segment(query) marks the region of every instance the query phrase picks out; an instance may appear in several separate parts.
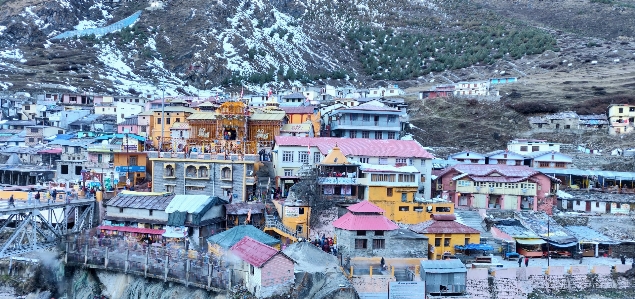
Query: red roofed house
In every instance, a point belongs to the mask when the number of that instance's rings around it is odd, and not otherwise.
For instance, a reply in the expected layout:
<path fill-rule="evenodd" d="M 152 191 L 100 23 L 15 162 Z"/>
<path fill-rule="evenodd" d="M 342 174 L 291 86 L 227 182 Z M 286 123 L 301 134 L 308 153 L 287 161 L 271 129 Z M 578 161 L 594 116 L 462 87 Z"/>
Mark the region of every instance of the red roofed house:
<path fill-rule="evenodd" d="M 294 283 L 294 261 L 282 252 L 272 247 L 246 236 L 231 247 L 230 253 L 241 260 L 234 265 L 234 275 L 238 275 L 249 291 L 258 298 L 270 297 L 274 295 L 281 295 L 288 294 Z"/>
<path fill-rule="evenodd" d="M 394 223 L 383 215 L 384 211 L 369 201 L 365 200 L 347 208 L 349 212 L 333 222 L 338 247 L 338 251 L 347 256 L 354 257 L 375 257 L 396 258 L 419 257 L 426 254 L 428 246 L 428 238 L 414 233 L 405 229 L 400 229 L 398 225 Z"/>
<path fill-rule="evenodd" d="M 339 147 L 343 155 L 353 164 L 362 163 L 375 165 L 414 166 L 420 172 L 419 187 L 424 198 L 430 198 L 431 193 L 430 182 L 433 155 L 426 151 L 420 144 L 413 140 L 379 139 L 322 137 L 318 138 L 283 136 L 276 136 L 273 154 L 273 160 L 276 176 L 276 182 L 286 197 L 287 190 L 298 178 L 298 172 L 304 163 L 316 167 L 335 146 Z"/>
<path fill-rule="evenodd" d="M 555 195 L 559 186 L 559 180 L 527 166 L 517 166 L 498 164 L 458 164 L 445 169 L 438 174 L 437 183 L 441 190 L 441 196 L 454 202 L 456 208 L 472 208 L 518 210 L 541 210 L 551 214 L 551 209 L 556 199 Z"/>
<path fill-rule="evenodd" d="M 454 254 L 456 245 L 480 244 L 480 232 L 477 230 L 457 222 L 455 214 L 439 214 L 432 216 L 432 219 L 418 224 L 412 225 L 408 228 L 413 232 L 427 236 L 430 240 L 429 259 L 441 259 L 442 253 L 447 252 Z"/>

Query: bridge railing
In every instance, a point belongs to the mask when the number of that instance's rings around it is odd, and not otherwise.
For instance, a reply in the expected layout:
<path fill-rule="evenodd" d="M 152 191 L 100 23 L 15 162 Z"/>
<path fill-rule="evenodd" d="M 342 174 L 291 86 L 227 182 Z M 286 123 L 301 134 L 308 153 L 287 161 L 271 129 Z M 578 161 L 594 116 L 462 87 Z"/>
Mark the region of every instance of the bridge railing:
<path fill-rule="evenodd" d="M 136 242 L 112 239 L 80 238 L 66 242 L 66 263 L 86 266 L 87 267 L 127 273 L 185 284 L 216 291 L 227 289 L 230 273 L 226 265 L 213 256 L 207 256 L 200 252 L 160 246 L 145 246 Z"/>

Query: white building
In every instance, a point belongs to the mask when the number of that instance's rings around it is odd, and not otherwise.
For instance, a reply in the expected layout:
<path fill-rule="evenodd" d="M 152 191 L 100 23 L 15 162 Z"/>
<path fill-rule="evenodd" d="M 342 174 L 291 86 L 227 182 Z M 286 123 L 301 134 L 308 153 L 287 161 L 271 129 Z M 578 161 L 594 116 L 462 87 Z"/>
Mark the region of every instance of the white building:
<path fill-rule="evenodd" d="M 54 126 L 59 127 L 64 129 L 68 129 L 68 125 L 73 122 L 82 118 L 90 114 L 90 110 L 86 109 L 78 109 L 74 110 L 64 110 L 51 113 L 49 117 L 49 121 L 53 127 Z"/>
<path fill-rule="evenodd" d="M 479 81 L 477 82 L 459 82 L 455 84 L 454 96 L 490 96 L 490 81 Z"/>
<path fill-rule="evenodd" d="M 560 152 L 560 143 L 550 143 L 544 140 L 526 139 L 514 139 L 509 142 L 507 146 L 507 150 L 514 152 L 524 155 L 535 152 L 545 152 L 550 151 Z"/>
<path fill-rule="evenodd" d="M 137 115 L 142 112 L 145 111 L 145 107 L 143 105 L 135 103 L 116 102 L 115 104 L 117 119 L 117 123 L 121 123 L 122 122 L 128 117 Z"/>
<path fill-rule="evenodd" d="M 420 173 L 419 185 L 425 199 L 430 198 L 431 194 L 430 188 L 432 163 L 433 156 L 429 153 L 418 143 L 412 140 L 385 140 L 323 137 L 317 138 L 282 136 L 276 136 L 273 154 L 273 163 L 278 186 L 282 186 L 297 179 L 300 168 L 305 163 L 315 167 L 336 145 L 347 158 L 349 162 L 382 165 L 395 165 L 414 166 Z"/>

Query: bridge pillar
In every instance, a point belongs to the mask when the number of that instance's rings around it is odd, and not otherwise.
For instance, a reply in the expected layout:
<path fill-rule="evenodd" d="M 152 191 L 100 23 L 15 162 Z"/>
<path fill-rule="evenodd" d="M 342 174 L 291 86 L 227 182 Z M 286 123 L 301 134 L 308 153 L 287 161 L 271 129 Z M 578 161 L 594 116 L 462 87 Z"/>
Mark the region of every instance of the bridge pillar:
<path fill-rule="evenodd" d="M 169 270 L 168 265 L 169 255 L 166 254 L 164 262 L 164 282 L 167 282 L 167 278 Z"/>
<path fill-rule="evenodd" d="M 188 259 L 186 261 L 186 278 L 185 276 L 186 282 L 186 287 L 189 286 L 190 269 L 191 261 L 192 260 Z"/>
<path fill-rule="evenodd" d="M 148 268 L 149 258 L 149 249 L 150 251 L 149 245 L 146 249 L 145 259 L 144 270 L 144 277 L 147 277 Z"/>
<path fill-rule="evenodd" d="M 209 289 L 211 287 L 212 277 L 212 273 L 213 267 L 212 269 L 211 259 L 208 263 L 208 270 L 207 285 Z"/>
<path fill-rule="evenodd" d="M 104 265 L 105 269 L 107 269 L 109 261 L 109 248 L 107 247 L 105 247 L 105 258 Z"/>
<path fill-rule="evenodd" d="M 88 243 L 86 243 L 84 249 L 84 264 L 87 264 L 88 256 Z"/>
<path fill-rule="evenodd" d="M 129 268 L 129 249 L 126 249 L 126 255 L 124 268 L 124 272 L 127 273 Z"/>

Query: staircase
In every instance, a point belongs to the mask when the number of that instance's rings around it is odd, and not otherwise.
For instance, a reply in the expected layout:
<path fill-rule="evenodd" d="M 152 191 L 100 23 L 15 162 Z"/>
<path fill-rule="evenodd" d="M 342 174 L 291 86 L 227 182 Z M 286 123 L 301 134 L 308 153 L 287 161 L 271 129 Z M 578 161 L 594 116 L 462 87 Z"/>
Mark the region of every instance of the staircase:
<path fill-rule="evenodd" d="M 395 268 L 394 276 L 397 282 L 398 281 L 411 281 L 411 280 L 408 273 L 406 268 L 400 268 L 402 269 Z"/>
<path fill-rule="evenodd" d="M 297 241 L 297 234 L 288 229 L 279 219 L 277 216 L 273 215 L 265 214 L 265 231 L 270 230 L 295 242 Z"/>

